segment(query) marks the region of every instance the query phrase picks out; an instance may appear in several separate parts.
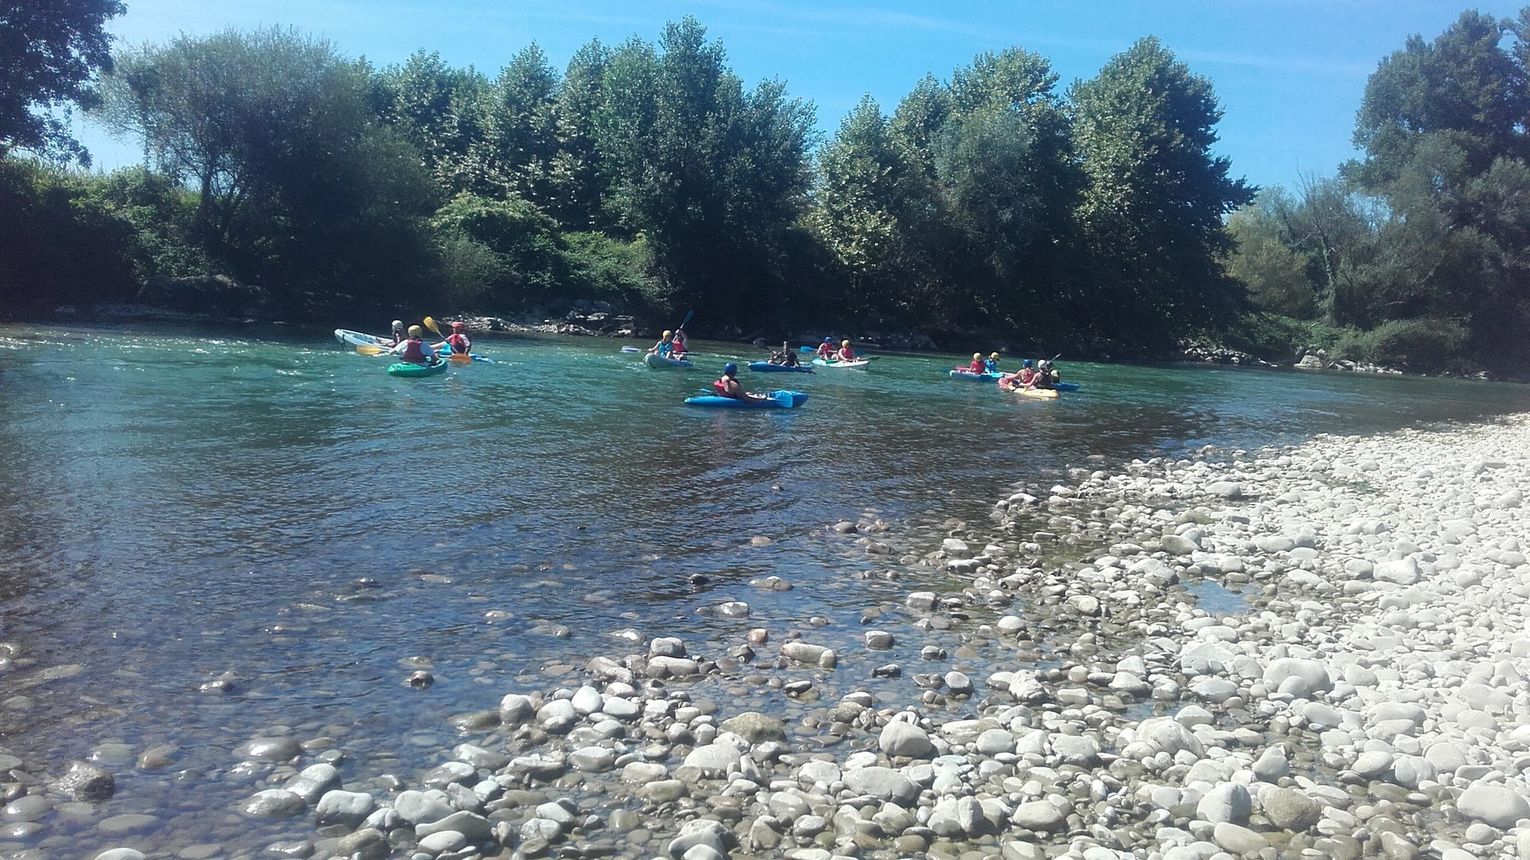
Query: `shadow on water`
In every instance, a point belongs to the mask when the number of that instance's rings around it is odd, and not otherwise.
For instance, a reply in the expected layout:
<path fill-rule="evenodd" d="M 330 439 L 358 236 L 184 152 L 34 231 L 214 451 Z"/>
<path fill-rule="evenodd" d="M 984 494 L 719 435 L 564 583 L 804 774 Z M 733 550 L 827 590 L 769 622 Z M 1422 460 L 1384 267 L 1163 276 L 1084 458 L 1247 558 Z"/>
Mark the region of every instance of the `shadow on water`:
<path fill-rule="evenodd" d="M 4 678 L 27 695 L 0 703 L 0 743 L 52 766 L 79 757 L 108 736 L 139 746 L 174 739 L 186 750 L 177 766 L 227 769 L 232 746 L 274 724 L 336 737 L 358 760 L 406 770 L 427 765 L 452 736 L 443 715 L 493 706 L 504 692 L 621 648 L 610 635 L 624 626 L 712 642 L 698 650 L 720 653 L 752 625 L 794 630 L 815 613 L 831 624 L 812 635 L 855 649 L 863 609 L 892 602 L 905 586 L 862 577 L 880 563 L 827 527 L 840 520 L 884 519 L 933 542 L 947 517 L 981 521 L 1013 482 L 1047 485 L 1071 463 L 1110 467 L 1130 458 L 1181 454 L 1207 443 L 1246 448 L 1295 441 L 1317 432 L 1353 433 L 1526 409 L 1530 392 L 1520 387 L 1440 381 L 1064 363 L 1064 371 L 1084 389 L 1057 402 L 1034 402 L 945 376 L 957 357 L 881 357 L 869 371 L 825 371 L 783 379 L 745 373 L 746 386 L 809 391 L 808 405 L 792 412 L 709 411 L 681 405 L 728 361 L 759 357 L 745 346 L 701 343 L 695 371 L 650 371 L 609 341 L 481 338 L 478 346 L 502 364 L 475 364 L 426 381 L 390 378 L 383 365 L 316 338 L 282 342 L 108 328 L 46 331 L 0 353 L 0 479 L 19 491 L 0 497 L 0 640 L 17 644 L 22 656 Z M 726 620 L 697 612 L 729 598 L 749 601 L 753 617 Z M 232 696 L 198 693 L 200 682 L 227 670 L 243 679 Z M 423 664 L 438 678 L 428 694 L 404 689 L 402 679 Z M 1200 605 L 1221 613 L 1241 599 L 1197 585 Z M 748 581 L 773 574 L 791 581 L 793 591 L 767 594 Z M 130 806 L 153 793 L 126 780 L 120 803 Z M 157 790 L 194 806 L 190 789 L 154 784 Z M 44 681 L 41 670 L 68 664 L 79 673 Z M 699 592 L 687 583 L 694 573 L 710 580 Z M 24 340 L 0 328 L 0 346 Z M 216 810 L 238 799 L 214 794 Z"/>

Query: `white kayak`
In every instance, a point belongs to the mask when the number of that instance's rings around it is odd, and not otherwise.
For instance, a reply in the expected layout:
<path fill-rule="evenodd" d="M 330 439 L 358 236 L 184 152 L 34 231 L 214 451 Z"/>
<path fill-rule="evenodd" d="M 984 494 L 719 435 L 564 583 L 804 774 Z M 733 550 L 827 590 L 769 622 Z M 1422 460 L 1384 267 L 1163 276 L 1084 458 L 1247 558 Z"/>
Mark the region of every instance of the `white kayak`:
<path fill-rule="evenodd" d="M 394 344 L 391 339 L 350 330 L 336 329 L 334 333 L 337 340 L 341 345 L 358 346 L 378 346 L 386 348 L 390 347 Z"/>
<path fill-rule="evenodd" d="M 656 369 L 662 369 L 675 367 L 682 368 L 688 368 L 693 367 L 692 362 L 687 359 L 677 359 L 659 355 L 654 353 L 649 353 L 644 356 L 643 361 L 648 367 Z"/>
<path fill-rule="evenodd" d="M 812 363 L 819 367 L 849 369 L 864 368 L 869 365 L 869 359 L 860 359 L 849 361 L 827 361 L 821 358 L 815 358 Z"/>

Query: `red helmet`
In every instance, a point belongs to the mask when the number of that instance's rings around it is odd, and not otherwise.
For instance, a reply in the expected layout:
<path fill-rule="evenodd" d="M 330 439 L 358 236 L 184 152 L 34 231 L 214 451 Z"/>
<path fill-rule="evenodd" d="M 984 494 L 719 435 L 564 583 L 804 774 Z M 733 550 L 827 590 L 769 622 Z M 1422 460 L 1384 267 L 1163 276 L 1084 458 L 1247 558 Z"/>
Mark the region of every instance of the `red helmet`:
<path fill-rule="evenodd" d="M 455 331 L 459 331 L 465 329 L 465 324 L 459 321 L 451 323 L 451 328 Z"/>

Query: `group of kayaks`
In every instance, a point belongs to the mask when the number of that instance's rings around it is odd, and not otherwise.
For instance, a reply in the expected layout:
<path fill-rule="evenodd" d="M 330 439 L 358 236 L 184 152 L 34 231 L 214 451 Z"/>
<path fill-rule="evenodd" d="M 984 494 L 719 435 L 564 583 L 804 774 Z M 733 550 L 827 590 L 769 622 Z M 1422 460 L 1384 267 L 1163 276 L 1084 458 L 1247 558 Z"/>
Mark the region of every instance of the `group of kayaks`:
<path fill-rule="evenodd" d="M 809 394 L 788 390 L 778 390 L 768 394 L 744 399 L 708 393 L 687 398 L 684 404 L 701 407 L 741 409 L 794 409 L 806 402 Z M 816 368 L 845 369 L 864 369 L 870 365 L 870 358 L 859 358 L 852 360 L 830 360 L 815 356 L 810 363 L 784 364 L 771 361 L 754 361 L 747 364 L 749 371 L 757 373 L 814 373 Z M 648 367 L 655 369 L 692 368 L 697 365 L 687 356 L 674 357 L 649 351 L 639 360 Z M 1080 390 L 1080 384 L 1072 382 L 1059 382 L 1051 389 L 1026 388 L 1013 390 L 1018 396 L 1029 399 L 1051 400 L 1060 398 L 1059 392 Z M 1010 375 L 998 372 L 977 373 L 963 368 L 949 370 L 949 378 L 967 381 L 998 383 Z M 641 351 L 636 347 L 623 347 L 621 351 L 635 353 Z M 802 347 L 803 352 L 810 352 L 812 347 Z"/>
<path fill-rule="evenodd" d="M 464 354 L 453 354 L 437 357 L 433 362 L 426 364 L 406 362 L 395 362 L 388 365 L 386 372 L 391 376 L 407 378 L 429 377 L 445 373 L 449 366 L 470 364 L 475 361 L 488 362 L 488 358 L 476 353 Z M 343 346 L 357 347 L 357 351 L 372 355 L 388 354 L 395 345 L 392 339 L 352 330 L 336 329 L 334 333 L 336 340 Z"/>
<path fill-rule="evenodd" d="M 794 409 L 805 403 L 809 397 L 807 393 L 783 389 L 744 398 L 730 397 L 707 393 L 686 398 L 684 403 L 691 406 L 733 409 Z M 835 369 L 866 369 L 871 359 L 835 360 L 814 357 L 810 364 L 782 364 L 771 361 L 754 361 L 747 364 L 749 371 L 759 373 L 814 373 L 816 368 Z M 446 372 L 450 365 L 490 360 L 478 354 L 450 354 L 427 364 L 395 362 L 387 366 L 387 374 L 397 377 L 410 378 L 435 376 Z M 387 354 L 395 344 L 391 339 L 352 330 L 336 329 L 333 333 L 340 344 L 357 348 L 358 352 L 371 355 Z M 641 362 L 652 369 L 693 368 L 696 364 L 687 356 L 669 356 L 650 351 L 642 355 Z M 1014 393 L 1030 399 L 1057 399 L 1060 391 L 1078 391 L 1079 383 L 1059 382 L 1051 389 L 1018 389 Z M 949 377 L 956 380 L 997 383 L 1009 375 L 997 372 L 978 373 L 966 368 L 949 370 Z M 638 352 L 637 347 L 623 347 L 622 352 Z M 802 347 L 805 352 L 812 348 Z"/>
<path fill-rule="evenodd" d="M 1015 389 L 1013 393 L 1032 399 L 1059 399 L 1059 392 L 1074 392 L 1080 390 L 1080 384 L 1073 382 L 1055 382 L 1052 389 Z M 968 369 L 959 368 L 949 371 L 949 378 L 968 381 L 998 383 L 1009 374 L 998 372 L 990 372 L 978 373 Z"/>

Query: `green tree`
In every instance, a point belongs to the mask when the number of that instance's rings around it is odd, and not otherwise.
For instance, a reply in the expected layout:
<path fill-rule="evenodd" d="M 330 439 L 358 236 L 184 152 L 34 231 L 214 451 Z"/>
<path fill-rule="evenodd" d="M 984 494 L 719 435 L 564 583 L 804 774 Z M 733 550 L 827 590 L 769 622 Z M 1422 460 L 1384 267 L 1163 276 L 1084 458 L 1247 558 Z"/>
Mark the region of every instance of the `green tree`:
<path fill-rule="evenodd" d="M 970 66 L 955 70 L 950 88 L 952 111 L 934 141 L 935 174 L 947 221 L 962 232 L 964 252 L 950 259 L 968 264 L 949 275 L 952 286 L 967 299 L 958 305 L 958 321 L 966 326 L 1016 325 L 1028 330 L 1056 330 L 1058 299 L 1067 299 L 1065 261 L 1074 250 L 1072 214 L 1082 182 L 1074 165 L 1067 117 L 1054 89 L 1058 78 L 1044 58 L 1018 48 L 979 55 Z"/>
<path fill-rule="evenodd" d="M 1231 215 L 1227 220 L 1228 233 L 1236 244 L 1227 261 L 1228 274 L 1247 288 L 1255 307 L 1295 318 L 1309 318 L 1316 312 L 1316 297 L 1309 271 L 1312 260 L 1294 248 L 1288 233 L 1289 216 L 1292 204 L 1282 189 L 1264 191 L 1255 202 Z"/>
<path fill-rule="evenodd" d="M 580 48 L 571 59 L 564 73 L 555 102 L 557 150 L 553 158 L 551 177 L 554 188 L 550 210 L 562 223 L 575 230 L 599 229 L 610 225 L 602 210 L 602 202 L 607 185 L 601 174 L 596 127 L 597 113 L 603 102 L 603 83 L 611 52 L 596 39 Z"/>
<path fill-rule="evenodd" d="M 1096 78 L 1074 85 L 1070 94 L 1075 146 L 1086 181 L 1079 209 L 1092 285 L 1079 310 L 1100 336 L 1122 343 L 1166 345 L 1181 335 L 1228 321 L 1238 309 L 1238 291 L 1219 265 L 1229 246 L 1221 217 L 1252 199 L 1253 190 L 1240 179 L 1231 179 L 1229 161 L 1212 153 L 1221 112 L 1209 80 L 1194 74 L 1155 39 L 1146 38 L 1111 59 Z"/>
<path fill-rule="evenodd" d="M 1523 139 L 1525 118 L 1530 115 L 1530 89 L 1524 81 L 1525 67 L 1501 46 L 1507 28 L 1492 16 L 1467 10 L 1443 34 L 1427 44 L 1419 35 L 1409 37 L 1404 48 L 1384 59 L 1368 81 L 1357 121 L 1354 142 L 1368 153 L 1359 173 L 1366 185 L 1377 189 L 1398 176 L 1417 148 L 1430 137 L 1445 137 L 1466 155 L 1462 167 L 1472 174 L 1486 170 L 1500 153 L 1517 152 Z"/>
<path fill-rule="evenodd" d="M 903 319 L 915 317 L 914 308 L 929 303 L 921 296 L 933 286 L 928 272 L 922 271 L 916 255 L 911 257 L 905 210 L 922 187 L 911 175 L 903 154 L 893 142 L 886 118 L 875 101 L 867 94 L 844 119 L 834 137 L 823 146 L 818 155 L 818 177 L 811 219 L 817 235 L 840 265 L 847 288 L 845 299 L 853 312 Z"/>
<path fill-rule="evenodd" d="M 780 82 L 765 81 L 748 93 L 727 66 L 722 46 L 706 40 L 704 28 L 692 18 L 667 24 L 657 49 L 635 40 L 618 47 L 606 65 L 595 128 L 603 175 L 611 185 L 605 201 L 614 221 L 631 235 L 644 237 L 672 307 L 691 307 L 715 320 L 744 321 L 775 306 L 781 289 L 781 243 L 804 206 L 808 179 L 806 152 L 813 116 L 811 106 L 787 96 Z"/>
<path fill-rule="evenodd" d="M 75 103 L 87 108 L 95 104 L 96 95 L 89 82 L 99 72 L 111 69 L 110 38 L 104 31 L 107 20 L 123 13 L 125 6 L 117 0 L 0 0 L 0 156 L 13 147 L 28 150 L 55 161 L 75 160 L 88 165 L 88 152 L 70 135 L 67 123 L 49 111 Z"/>
<path fill-rule="evenodd" d="M 472 68 L 462 70 L 450 68 L 436 52 L 417 51 L 401 66 L 389 68 L 377 76 L 382 102 L 377 109 L 384 120 L 397 129 L 401 137 L 421 153 L 437 182 L 450 193 L 488 188 L 487 167 L 475 160 L 476 149 L 484 138 L 483 104 L 489 88 L 488 82 Z"/>
<path fill-rule="evenodd" d="M 540 48 L 534 44 L 517 53 L 492 84 L 483 101 L 484 120 L 483 157 L 490 184 L 504 194 L 517 196 L 545 209 L 550 208 L 556 198 L 554 163 L 558 150 L 556 100 L 560 79 Z"/>
<path fill-rule="evenodd" d="M 248 33 L 229 31 L 206 37 L 182 36 L 163 46 L 148 46 L 124 56 L 107 82 L 105 114 L 119 131 L 138 135 L 155 163 L 172 177 L 189 180 L 198 194 L 194 233 L 202 246 L 239 276 L 262 285 L 284 305 L 308 308 L 315 313 L 341 305 L 388 303 L 419 289 L 432 261 L 423 219 L 436 208 L 436 190 L 413 147 L 373 121 L 366 69 L 339 57 L 331 46 L 285 29 Z"/>

